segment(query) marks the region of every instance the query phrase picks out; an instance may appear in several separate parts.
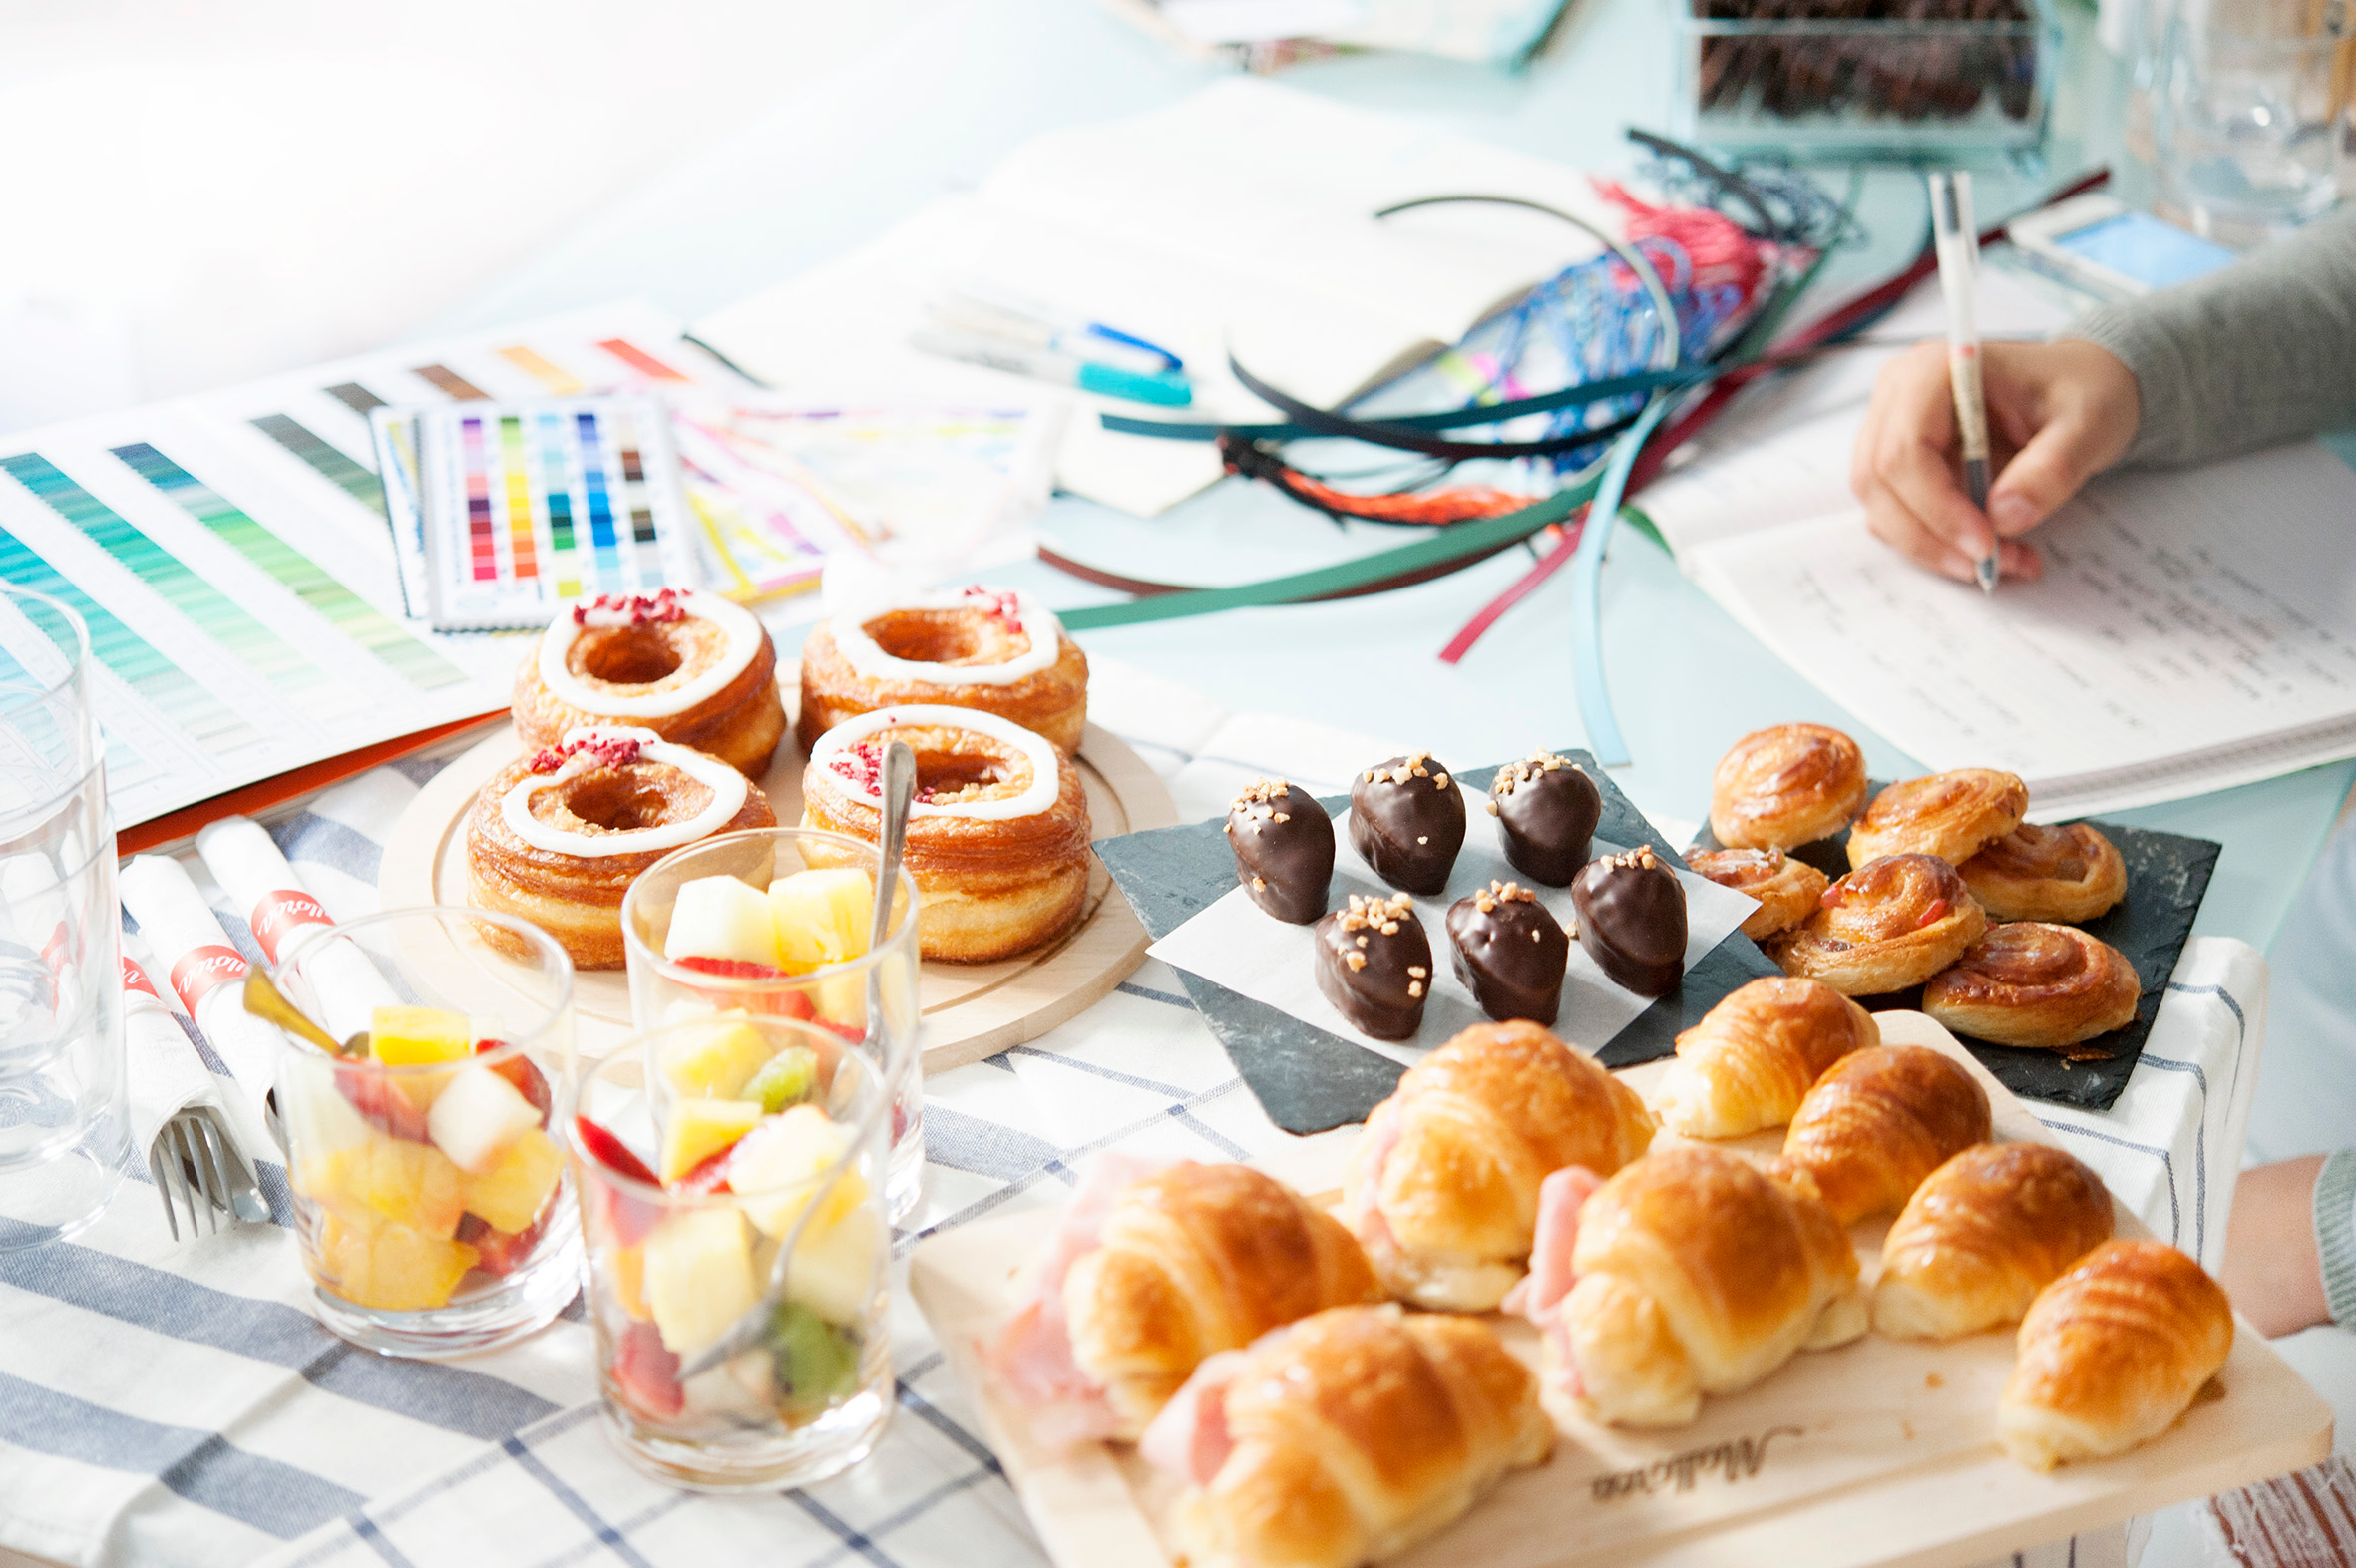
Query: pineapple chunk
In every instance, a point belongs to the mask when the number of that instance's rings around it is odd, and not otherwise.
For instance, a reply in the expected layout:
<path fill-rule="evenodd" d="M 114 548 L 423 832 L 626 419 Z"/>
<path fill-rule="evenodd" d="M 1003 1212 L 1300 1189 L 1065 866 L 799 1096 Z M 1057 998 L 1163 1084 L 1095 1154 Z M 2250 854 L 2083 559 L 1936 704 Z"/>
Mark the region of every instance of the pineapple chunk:
<path fill-rule="evenodd" d="M 714 1342 L 757 1300 L 758 1293 L 742 1217 L 731 1207 L 674 1211 L 643 1242 L 643 1287 L 647 1306 L 667 1350 L 684 1357 Z"/>
<path fill-rule="evenodd" d="M 372 1134 L 364 1142 L 316 1156 L 305 1164 L 298 1187 L 308 1198 L 344 1219 L 357 1222 L 381 1221 L 443 1239 L 451 1238 L 466 1207 L 464 1174 L 434 1145 Z"/>
<path fill-rule="evenodd" d="M 853 867 L 801 871 L 773 882 L 768 892 L 782 966 L 790 973 L 804 973 L 822 966 L 858 958 L 867 952 L 874 907 L 873 882 L 866 871 Z"/>
<path fill-rule="evenodd" d="M 719 875 L 692 880 L 680 885 L 664 945 L 664 957 L 675 960 L 685 957 L 747 961 L 775 968 L 779 966 L 777 931 L 769 902 L 755 889 L 731 876 Z"/>
<path fill-rule="evenodd" d="M 463 1178 L 463 1207 L 500 1232 L 522 1232 L 532 1225 L 558 1184 L 564 1165 L 564 1154 L 555 1141 L 535 1125 L 519 1135 L 484 1173 Z"/>
<path fill-rule="evenodd" d="M 850 1209 L 835 1222 L 822 1228 L 815 1223 L 799 1239 L 787 1264 L 786 1297 L 833 1324 L 860 1323 L 877 1290 L 876 1263 L 881 1241 L 881 1219 L 870 1205 Z"/>
<path fill-rule="evenodd" d="M 631 1319 L 642 1322 L 651 1320 L 651 1313 L 644 1295 L 644 1253 L 637 1246 L 616 1246 L 607 1254 L 606 1273 L 615 1301 Z"/>
<path fill-rule="evenodd" d="M 740 1017 L 715 1021 L 709 1028 L 684 1030 L 664 1047 L 663 1071 L 673 1090 L 681 1099 L 735 1099 L 775 1052 L 761 1031 Z"/>
<path fill-rule="evenodd" d="M 427 1116 L 428 1133 L 432 1143 L 462 1169 L 477 1174 L 487 1171 L 523 1132 L 540 1127 L 540 1111 L 504 1075 L 478 1065 L 461 1069 L 435 1099 Z"/>
<path fill-rule="evenodd" d="M 383 1311 L 415 1311 L 443 1307 L 479 1257 L 475 1248 L 444 1237 L 429 1235 L 409 1227 L 330 1213 L 324 1217 L 318 1258 L 319 1283 L 330 1292 L 358 1306 Z"/>
<path fill-rule="evenodd" d="M 732 1191 L 766 1201 L 747 1202 L 744 1212 L 767 1235 L 783 1239 L 815 1197 L 823 1204 L 811 1224 L 812 1233 L 833 1226 L 869 1199 L 868 1185 L 857 1169 L 847 1169 L 820 1195 L 809 1184 L 835 1164 L 848 1146 L 851 1132 L 829 1119 L 820 1107 L 806 1102 L 788 1108 L 745 1137 L 728 1163 Z"/>
<path fill-rule="evenodd" d="M 762 1119 L 759 1102 L 728 1099 L 683 1098 L 674 1102 L 664 1123 L 658 1174 L 661 1182 L 675 1182 L 711 1156 L 737 1142 Z"/>
<path fill-rule="evenodd" d="M 412 1065 L 462 1060 L 473 1053 L 471 1022 L 465 1013 L 420 1006 L 378 1006 L 371 1014 L 371 1050 L 377 1060 L 387 1065 Z"/>

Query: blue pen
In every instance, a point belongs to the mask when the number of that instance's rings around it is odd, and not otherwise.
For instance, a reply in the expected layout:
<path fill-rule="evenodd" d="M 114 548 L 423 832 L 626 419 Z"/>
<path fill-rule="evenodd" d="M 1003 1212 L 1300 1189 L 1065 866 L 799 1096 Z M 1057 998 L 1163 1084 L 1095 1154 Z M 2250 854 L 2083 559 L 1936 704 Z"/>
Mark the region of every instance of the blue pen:
<path fill-rule="evenodd" d="M 974 333 L 919 330 L 910 340 L 920 350 L 1022 376 L 1068 385 L 1099 395 L 1165 406 L 1184 406 L 1192 401 L 1191 387 L 1183 377 L 1164 371 L 1143 374 L 1092 362 L 1063 353 Z"/>
<path fill-rule="evenodd" d="M 1179 355 L 1143 337 L 1004 290 L 987 283 L 968 279 L 950 286 L 932 308 L 946 326 L 1002 336 L 1143 374 L 1183 372 L 1184 363 Z"/>

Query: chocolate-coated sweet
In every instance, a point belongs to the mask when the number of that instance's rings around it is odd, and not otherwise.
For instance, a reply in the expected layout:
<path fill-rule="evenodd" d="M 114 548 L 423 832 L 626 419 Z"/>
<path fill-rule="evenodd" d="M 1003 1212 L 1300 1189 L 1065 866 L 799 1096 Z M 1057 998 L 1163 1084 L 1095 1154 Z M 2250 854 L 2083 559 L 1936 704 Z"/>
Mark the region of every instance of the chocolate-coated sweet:
<path fill-rule="evenodd" d="M 1601 816 L 1602 798 L 1593 781 L 1574 763 L 1541 749 L 1498 770 L 1490 787 L 1489 812 L 1498 818 L 1501 844 L 1508 861 L 1525 875 L 1548 886 L 1566 887 L 1588 860 L 1592 835 Z"/>
<path fill-rule="evenodd" d="M 1275 919 L 1294 924 L 1312 924 L 1326 912 L 1336 850 L 1330 815 L 1312 795 L 1287 781 L 1261 779 L 1246 787 L 1232 803 L 1225 829 L 1235 856 L 1238 880 L 1254 903 Z"/>
<path fill-rule="evenodd" d="M 1413 1036 L 1419 1027 L 1431 980 L 1431 951 L 1409 898 L 1399 895 L 1384 899 L 1351 895 L 1348 909 L 1327 915 L 1314 927 L 1316 979 L 1321 991 L 1355 1027 L 1378 1039 L 1401 1040 Z"/>
<path fill-rule="evenodd" d="M 1364 770 L 1353 783 L 1350 831 L 1353 846 L 1382 880 L 1411 893 L 1430 895 L 1442 893 L 1467 829 L 1462 791 L 1448 770 L 1421 751 Z"/>
<path fill-rule="evenodd" d="M 1673 871 L 1646 846 L 1627 853 L 1591 861 L 1571 883 L 1579 941 L 1609 980 L 1641 995 L 1662 996 L 1679 987 L 1688 933 L 1685 894 Z"/>
<path fill-rule="evenodd" d="M 1487 888 L 1453 904 L 1445 917 L 1455 973 L 1488 1015 L 1496 1020 L 1522 1019 L 1551 1025 L 1557 1017 L 1569 951 L 1569 936 L 1532 891 L 1514 882 L 1492 881 Z"/>

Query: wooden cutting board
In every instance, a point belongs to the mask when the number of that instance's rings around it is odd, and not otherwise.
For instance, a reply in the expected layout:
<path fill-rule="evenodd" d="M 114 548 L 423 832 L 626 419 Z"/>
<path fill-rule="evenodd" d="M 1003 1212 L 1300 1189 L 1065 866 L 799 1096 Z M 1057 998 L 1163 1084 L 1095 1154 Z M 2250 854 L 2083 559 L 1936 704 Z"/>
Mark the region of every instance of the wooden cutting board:
<path fill-rule="evenodd" d="M 1450 1529 L 1394 1561 L 1420 1568 L 1695 1568 L 1773 1563 L 1963 1568 L 2003 1554 L 2318 1462 L 2330 1451 L 2331 1409 L 2244 1324 L 2218 1380 L 2224 1396 L 2196 1404 L 2168 1433 L 2124 1456 L 2039 1475 L 2004 1457 L 1994 1441 L 1997 1398 L 2014 1361 L 2012 1327 L 1940 1346 L 1867 1338 L 1830 1352 L 1803 1353 L 1752 1390 L 1708 1400 L 1694 1425 L 1660 1432 L 1611 1428 L 1557 1413 L 1558 1449 L 1547 1465 L 1517 1473 Z M 911 1290 L 980 1410 L 983 1428 L 1057 1568 L 1171 1568 L 1162 1528 L 1178 1489 L 1123 1447 L 1092 1445 L 1065 1455 L 1038 1448 L 978 1376 L 979 1346 L 1006 1313 L 1016 1273 L 1052 1229 L 1058 1211 L 1043 1207 L 943 1232 L 919 1244 L 911 1258 Z M 1938 1024 L 1919 1013 L 1879 1014 L 1885 1042 L 1929 1045 L 1964 1063 L 1989 1092 L 1999 1140 L 2053 1141 L 2031 1113 Z M 1324 1203 L 1339 1202 L 1342 1172 L 1359 1133 L 1352 1128 L 1309 1140 L 1263 1166 Z M 1868 1285 L 1877 1272 L 1884 1217 L 1852 1229 Z M 1523 1321 L 1494 1319 L 1508 1345 L 1535 1368 L 1538 1335 Z M 1763 1157 L 1780 1150 L 1781 1129 L 1728 1145 Z M 1642 1093 L 1668 1065 L 1657 1060 L 1621 1074 Z M 2117 1209 L 2118 1235 L 2149 1235 L 2131 1213 Z"/>
<path fill-rule="evenodd" d="M 925 964 L 921 967 L 922 1062 L 927 1073 L 959 1067 L 1036 1037 L 1072 1017 L 1109 992 L 1141 963 L 1152 940 L 1093 855 L 1084 917 L 1074 931 L 1052 946 L 993 965 Z M 403 813 L 386 842 L 380 883 L 384 907 L 469 904 L 465 820 L 482 786 L 521 751 L 513 726 L 506 726 L 455 759 L 429 782 Z M 1091 723 L 1084 730 L 1078 764 L 1095 839 L 1175 824 L 1176 810 L 1165 785 L 1124 741 Z M 634 1032 L 624 971 L 579 973 L 576 995 L 578 1040 L 586 1055 L 603 1054 Z M 779 687 L 788 712 L 786 736 L 761 783 L 782 825 L 800 821 L 803 756 L 791 734 L 798 699 L 798 667 L 781 665 Z M 458 976 L 456 996 L 477 985 L 487 997 L 508 990 L 515 966 L 488 946 L 466 937 L 432 958 L 441 974 Z"/>

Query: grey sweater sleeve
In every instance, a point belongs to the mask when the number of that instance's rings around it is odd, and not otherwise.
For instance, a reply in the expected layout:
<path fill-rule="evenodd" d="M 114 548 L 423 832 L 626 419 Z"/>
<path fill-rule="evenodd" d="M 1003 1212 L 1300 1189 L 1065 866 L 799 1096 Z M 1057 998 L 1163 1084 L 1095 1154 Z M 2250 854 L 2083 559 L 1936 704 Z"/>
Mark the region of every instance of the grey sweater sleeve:
<path fill-rule="evenodd" d="M 2214 274 L 2135 301 L 2100 308 L 2076 320 L 2060 335 L 2096 343 L 2121 359 L 2138 378 L 2142 408 L 2138 435 L 2121 465 L 2173 466 L 2198 463 L 2356 422 L 2356 209 L 2341 211 Z"/>

